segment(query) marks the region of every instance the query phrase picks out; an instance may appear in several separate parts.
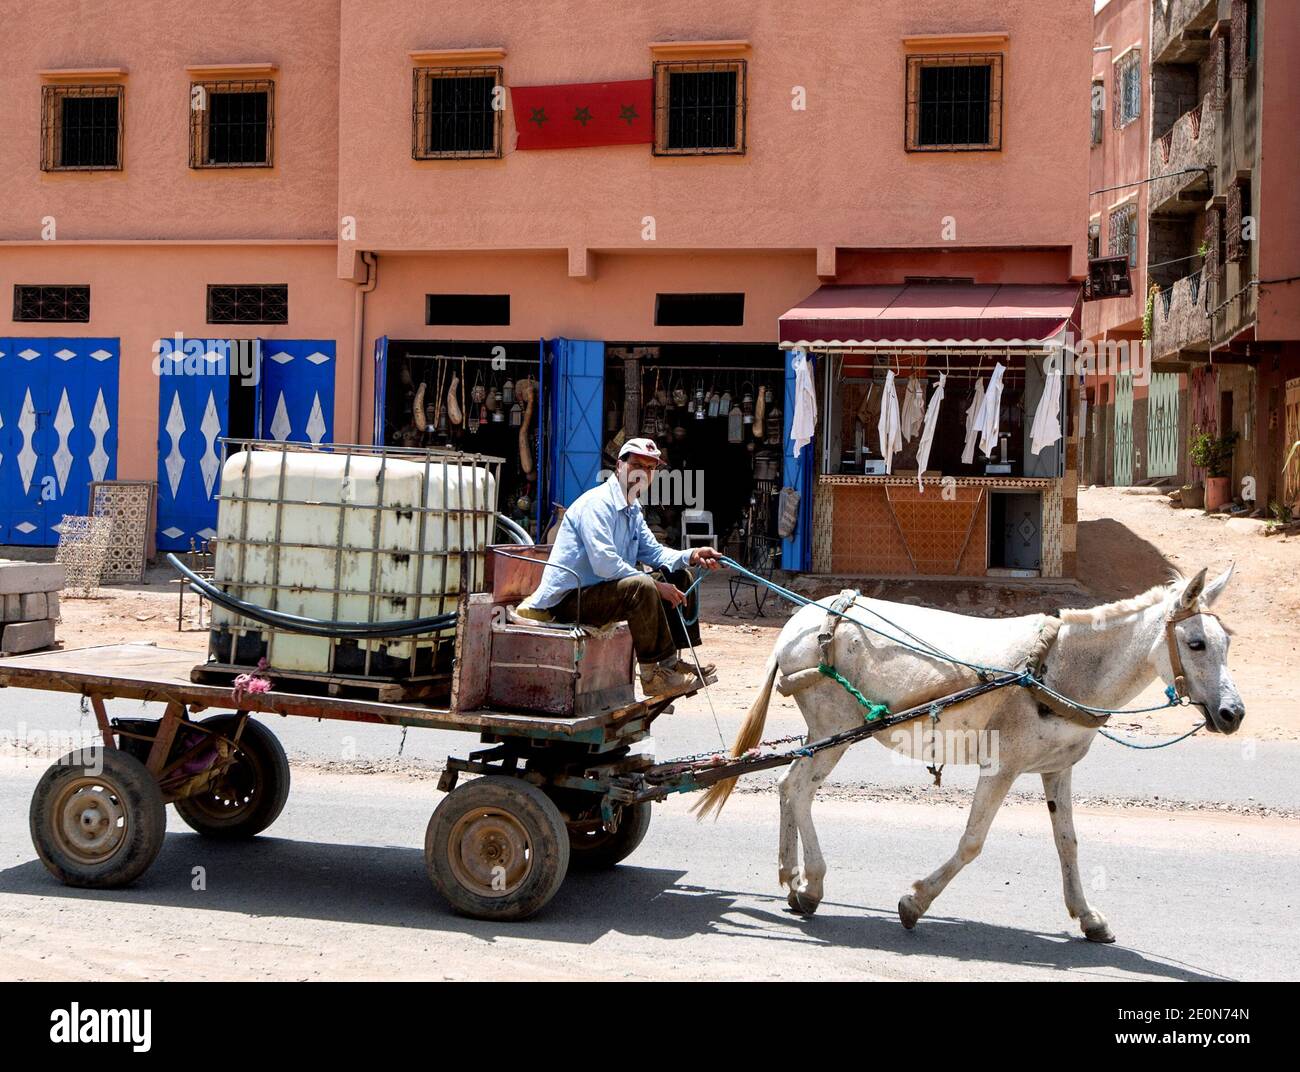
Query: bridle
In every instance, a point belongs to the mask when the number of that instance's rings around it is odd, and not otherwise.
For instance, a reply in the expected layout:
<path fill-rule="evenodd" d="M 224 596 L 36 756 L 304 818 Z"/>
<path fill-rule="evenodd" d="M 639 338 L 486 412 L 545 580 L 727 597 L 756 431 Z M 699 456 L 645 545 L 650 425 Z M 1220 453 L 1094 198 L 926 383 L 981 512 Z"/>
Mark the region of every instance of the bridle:
<path fill-rule="evenodd" d="M 1172 672 L 1174 676 L 1173 687 L 1178 698 L 1190 701 L 1190 695 L 1187 690 L 1185 673 L 1176 637 L 1175 627 L 1178 623 L 1199 615 L 1219 620 L 1218 616 L 1208 611 L 1193 607 L 1169 613 L 1166 619 L 1165 634 L 1167 650 Z"/>

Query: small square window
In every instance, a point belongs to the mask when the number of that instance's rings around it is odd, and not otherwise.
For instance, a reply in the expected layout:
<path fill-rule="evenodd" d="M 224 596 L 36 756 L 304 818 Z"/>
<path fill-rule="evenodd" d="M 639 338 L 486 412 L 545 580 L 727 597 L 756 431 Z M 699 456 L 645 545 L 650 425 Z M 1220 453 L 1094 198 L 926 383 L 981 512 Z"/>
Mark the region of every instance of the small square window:
<path fill-rule="evenodd" d="M 510 294 L 426 294 L 426 325 L 492 325 L 505 326 L 510 324 Z"/>
<path fill-rule="evenodd" d="M 416 159 L 492 158 L 501 156 L 504 95 L 500 91 L 503 72 L 499 67 L 475 68 L 415 68 L 413 76 L 412 156 Z"/>
<path fill-rule="evenodd" d="M 907 90 L 906 147 L 908 151 L 963 151 L 1000 150 L 1001 140 L 1003 55 L 996 53 L 911 56 L 907 58 Z"/>
<path fill-rule="evenodd" d="M 658 155 L 742 155 L 746 148 L 746 61 L 720 62 L 659 62 L 654 64 L 655 98 L 655 130 L 654 153 Z"/>
<path fill-rule="evenodd" d="M 120 85 L 47 85 L 42 87 L 42 170 L 120 170 L 122 165 L 122 108 L 124 87 Z"/>
<path fill-rule="evenodd" d="M 271 167 L 273 162 L 274 81 L 263 80 L 196 82 L 191 84 L 190 101 L 191 116 L 190 165 L 194 168 Z"/>
<path fill-rule="evenodd" d="M 215 324 L 239 323 L 244 324 L 284 324 L 288 322 L 287 309 L 287 284 L 242 284 L 238 285 L 209 285 L 207 289 L 207 322 Z"/>
<path fill-rule="evenodd" d="M 744 326 L 744 292 L 730 293 L 660 293 L 656 295 L 655 317 L 654 322 L 656 326 Z"/>
<path fill-rule="evenodd" d="M 13 320 L 17 322 L 88 322 L 90 318 L 90 287 L 83 285 L 25 285 L 19 284 L 14 286 Z"/>

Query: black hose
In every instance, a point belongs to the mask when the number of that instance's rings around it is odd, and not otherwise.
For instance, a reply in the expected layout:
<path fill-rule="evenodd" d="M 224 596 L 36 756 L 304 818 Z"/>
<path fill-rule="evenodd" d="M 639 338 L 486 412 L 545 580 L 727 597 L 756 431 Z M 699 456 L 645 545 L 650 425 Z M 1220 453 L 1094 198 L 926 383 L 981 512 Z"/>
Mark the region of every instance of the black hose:
<path fill-rule="evenodd" d="M 457 615 L 453 612 L 425 618 L 391 622 L 356 622 L 328 621 L 297 616 L 252 604 L 222 591 L 187 567 L 173 554 L 169 553 L 166 560 L 181 573 L 195 593 L 238 615 L 288 631 L 327 638 L 362 639 L 378 639 L 436 632 L 455 627 Z"/>

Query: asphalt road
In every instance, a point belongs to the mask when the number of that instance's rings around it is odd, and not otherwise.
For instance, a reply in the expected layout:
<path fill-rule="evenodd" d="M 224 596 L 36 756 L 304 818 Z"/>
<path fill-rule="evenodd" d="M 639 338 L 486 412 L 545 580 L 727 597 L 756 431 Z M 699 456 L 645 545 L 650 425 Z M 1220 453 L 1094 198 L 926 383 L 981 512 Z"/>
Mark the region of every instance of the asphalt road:
<path fill-rule="evenodd" d="M 194 835 L 170 813 L 167 842 L 152 869 L 131 889 L 92 892 L 61 887 L 35 858 L 27 833 L 27 800 L 46 760 L 12 756 L 0 758 L 0 979 L 572 979 L 1276 979 L 1300 975 L 1300 933 L 1294 926 L 1300 831 L 1292 820 L 1183 810 L 1088 807 L 1076 815 L 1088 894 L 1107 915 L 1120 941 L 1111 947 L 1085 943 L 1065 913 L 1046 811 L 1041 804 L 1009 803 L 998 817 L 983 855 L 956 879 L 913 933 L 902 930 L 893 907 L 911 882 L 952 854 L 965 817 L 961 802 L 828 798 L 814 812 L 830 866 L 826 902 L 812 920 L 790 915 L 776 883 L 777 799 L 772 792 L 737 793 L 717 823 L 696 824 L 684 796 L 657 806 L 647 842 L 623 866 L 596 876 L 571 876 L 542 915 L 518 925 L 465 920 L 451 915 L 428 884 L 421 848 L 425 826 L 439 795 L 429 774 L 335 773 L 300 765 L 285 812 L 269 833 L 242 845 L 219 845 Z"/>

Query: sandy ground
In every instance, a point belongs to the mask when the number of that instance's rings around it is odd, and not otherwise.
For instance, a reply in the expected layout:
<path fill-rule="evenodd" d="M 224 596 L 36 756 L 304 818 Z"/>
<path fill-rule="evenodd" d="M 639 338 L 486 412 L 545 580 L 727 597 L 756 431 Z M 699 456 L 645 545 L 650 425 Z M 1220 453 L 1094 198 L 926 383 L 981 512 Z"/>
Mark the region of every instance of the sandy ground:
<path fill-rule="evenodd" d="M 1000 616 L 1044 611 L 1059 606 L 1084 606 L 1130 596 L 1166 579 L 1174 568 L 1191 574 L 1204 565 L 1217 572 L 1235 560 L 1236 574 L 1219 610 L 1234 634 L 1230 667 L 1248 706 L 1247 730 L 1260 739 L 1300 739 L 1300 717 L 1288 685 L 1295 681 L 1300 619 L 1300 538 L 1283 536 L 1267 537 L 1229 527 L 1224 518 L 1170 507 L 1164 497 L 1109 488 L 1085 488 L 1079 493 L 1079 579 L 1075 584 L 969 583 L 799 577 L 791 583 L 803 594 L 819 598 L 852 585 L 875 597 L 939 607 L 978 616 Z M 197 623 L 198 600 L 187 596 L 184 628 L 177 630 L 177 585 L 169 582 L 170 568 L 153 569 L 147 586 L 107 586 L 98 600 L 64 599 L 59 635 L 65 647 L 135 641 L 204 651 L 208 635 Z M 793 608 L 772 596 L 765 602 L 765 617 L 742 619 L 723 615 L 728 601 L 727 576 L 711 576 L 703 589 L 702 636 L 705 657 L 719 665 L 719 683 L 712 690 L 715 707 L 745 709 L 777 631 Z M 1185 710 L 1127 719 L 1120 727 L 1128 732 L 1163 734 L 1180 732 L 1191 724 Z M 682 710 L 707 713 L 707 705 L 698 697 Z M 754 607 L 748 592 L 739 599 L 748 612 Z M 778 708 L 794 709 L 792 700 L 777 699 Z M 1152 690 L 1146 700 L 1159 703 L 1159 690 Z"/>

